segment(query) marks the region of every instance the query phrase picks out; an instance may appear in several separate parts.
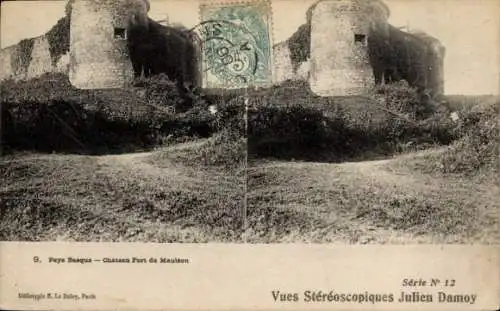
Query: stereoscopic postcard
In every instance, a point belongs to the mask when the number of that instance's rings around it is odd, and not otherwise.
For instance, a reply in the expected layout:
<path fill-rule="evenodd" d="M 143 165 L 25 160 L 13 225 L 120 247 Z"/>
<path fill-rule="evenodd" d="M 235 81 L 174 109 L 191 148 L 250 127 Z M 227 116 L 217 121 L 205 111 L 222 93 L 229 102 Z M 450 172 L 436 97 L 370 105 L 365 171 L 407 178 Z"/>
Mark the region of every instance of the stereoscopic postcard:
<path fill-rule="evenodd" d="M 1 112 L 0 199 L 0 310 L 498 310 L 500 306 L 500 189 L 498 177 L 498 134 L 500 95 L 500 1 L 492 0 L 39 0 L 1 2 L 0 101 Z"/>

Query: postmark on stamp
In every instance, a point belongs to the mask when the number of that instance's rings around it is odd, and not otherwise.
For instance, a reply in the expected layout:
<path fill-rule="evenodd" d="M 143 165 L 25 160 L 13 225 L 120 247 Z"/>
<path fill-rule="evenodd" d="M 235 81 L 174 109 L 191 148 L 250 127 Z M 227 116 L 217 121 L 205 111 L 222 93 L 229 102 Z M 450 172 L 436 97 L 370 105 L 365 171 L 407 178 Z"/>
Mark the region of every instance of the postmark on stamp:
<path fill-rule="evenodd" d="M 227 88 L 234 89 L 268 85 L 272 82 L 270 30 L 271 7 L 268 1 L 253 1 L 251 2 L 225 3 L 202 3 L 200 7 L 201 21 L 195 28 L 201 41 L 202 57 L 202 73 L 203 87 L 210 88 Z"/>

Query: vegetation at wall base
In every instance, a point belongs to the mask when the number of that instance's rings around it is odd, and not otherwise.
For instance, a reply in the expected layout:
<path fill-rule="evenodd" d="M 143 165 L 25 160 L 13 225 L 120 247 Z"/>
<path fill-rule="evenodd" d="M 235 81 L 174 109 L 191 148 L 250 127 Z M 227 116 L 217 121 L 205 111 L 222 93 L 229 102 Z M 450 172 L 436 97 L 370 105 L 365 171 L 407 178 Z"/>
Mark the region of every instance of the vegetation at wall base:
<path fill-rule="evenodd" d="M 49 45 L 49 50 L 53 66 L 55 66 L 61 57 L 63 55 L 69 52 L 70 44 L 70 15 L 66 15 L 66 16 L 58 20 L 56 24 L 48 31 L 46 35 Z"/>
<path fill-rule="evenodd" d="M 293 70 L 295 73 L 302 63 L 310 59 L 311 26 L 309 22 L 300 26 L 297 30 L 286 42 L 287 45 L 290 51 L 290 58 L 293 66 Z"/>
<path fill-rule="evenodd" d="M 5 81 L 0 85 L 2 117 L 2 139 L 5 150 L 30 150 L 48 152 L 72 152 L 88 154 L 129 151 L 136 149 L 146 149 L 167 143 L 169 144 L 199 137 L 208 137 L 216 131 L 215 118 L 208 110 L 209 103 L 202 94 L 196 91 L 188 91 L 183 94 L 179 93 L 178 86 L 162 75 L 151 78 L 141 82 L 140 86 L 127 89 L 103 90 L 76 90 L 69 82 L 67 77 L 61 74 L 45 74 L 39 78 L 28 81 Z"/>
<path fill-rule="evenodd" d="M 11 59 L 11 65 L 15 74 L 21 75 L 27 73 L 29 65 L 32 59 L 32 54 L 34 43 L 34 38 L 27 38 L 29 39 L 24 39 L 19 42 L 16 48 L 16 52 Z"/>
<path fill-rule="evenodd" d="M 499 169 L 499 132 L 498 125 L 500 121 L 500 98 L 497 97 L 478 104 L 471 109 L 466 109 L 462 111 L 460 117 L 454 130 L 457 139 L 450 144 L 446 149 L 426 154 L 420 157 L 402 159 L 402 164 L 426 173 L 445 174 L 452 174 L 470 177 L 487 176 L 497 176 Z"/>
<path fill-rule="evenodd" d="M 233 174 L 239 174 L 243 176 L 246 166 L 247 140 L 245 134 L 245 124 L 244 120 L 245 110 L 243 97 L 239 96 L 227 101 L 219 102 L 218 109 L 212 122 L 212 126 L 216 132 L 212 136 L 191 148 L 183 148 L 174 152 L 170 152 L 164 156 L 189 166 L 196 167 L 202 167 L 202 169 L 212 168 L 219 170 L 224 170 Z M 161 158 L 162 154 L 157 155 Z"/>
<path fill-rule="evenodd" d="M 346 97 L 317 97 L 299 81 L 294 88 L 294 82 L 287 81 L 282 87 L 276 87 L 249 97 L 251 102 L 248 114 L 249 130 L 249 157 L 269 157 L 289 159 L 301 159 L 311 161 L 343 161 L 348 159 L 361 158 L 368 154 L 378 154 L 384 156 L 408 150 L 414 150 L 432 145 L 447 145 L 457 138 L 456 125 L 449 117 L 447 109 L 431 101 L 424 102 L 418 92 L 403 82 L 381 86 L 366 96 Z"/>
<path fill-rule="evenodd" d="M 80 90 L 73 88 L 65 76 L 51 74 L 27 82 L 6 81 L 0 85 L 2 96 L 2 143 L 14 153 L 2 155 L 0 165 L 5 184 L 0 194 L 3 205 L 0 220 L 0 239 L 22 241 L 85 241 L 188 242 L 192 243 L 215 242 L 238 242 L 242 239 L 245 174 L 244 108 L 242 99 L 228 100 L 223 96 L 206 96 L 198 90 L 179 90 L 178 86 L 163 75 L 140 81 L 131 89 L 111 90 Z M 208 105 L 217 105 L 217 114 L 209 112 Z M 130 152 L 139 150 L 147 149 L 147 152 Z"/>

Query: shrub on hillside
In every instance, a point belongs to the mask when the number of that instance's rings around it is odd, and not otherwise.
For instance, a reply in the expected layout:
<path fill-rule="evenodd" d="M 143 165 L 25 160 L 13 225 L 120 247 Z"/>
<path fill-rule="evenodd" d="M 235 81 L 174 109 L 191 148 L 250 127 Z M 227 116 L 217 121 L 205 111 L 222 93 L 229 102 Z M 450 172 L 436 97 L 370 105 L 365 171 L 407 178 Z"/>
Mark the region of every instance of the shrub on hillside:
<path fill-rule="evenodd" d="M 246 110 L 244 98 L 245 97 L 239 96 L 234 98 L 226 100 L 222 100 L 217 103 L 216 108 L 215 117 L 212 125 L 215 131 L 228 131 L 232 135 L 236 137 L 246 137 L 246 126 L 245 122 Z"/>
<path fill-rule="evenodd" d="M 0 90 L 2 102 L 6 102 L 21 103 L 25 101 L 34 101 L 47 102 L 51 100 L 61 100 L 65 99 L 70 100 L 77 100 L 81 97 L 87 98 L 90 94 L 90 92 L 86 90 L 78 90 L 72 86 L 67 76 L 59 73 L 52 73 L 48 74 L 45 74 L 37 78 L 26 81 L 22 80 L 18 81 L 11 79 L 0 82 Z"/>
<path fill-rule="evenodd" d="M 43 151 L 65 151 L 91 153 L 117 149 L 147 148 L 163 143 L 168 136 L 170 141 L 192 137 L 209 136 L 213 131 L 211 126 L 214 117 L 207 111 L 207 105 L 199 94 L 191 94 L 189 100 L 179 94 L 177 86 L 163 77 L 151 78 L 140 86 L 128 89 L 100 90 L 80 90 L 73 87 L 66 76 L 58 74 L 47 74 L 37 79 L 33 79 L 27 82 L 9 80 L 0 84 L 2 117 L 2 141 L 4 146 L 11 149 L 31 149 Z M 188 108 L 179 109 L 185 102 Z"/>
<path fill-rule="evenodd" d="M 264 156 L 297 156 L 295 155 L 307 156 L 308 153 L 320 150 L 327 139 L 327 120 L 319 110 L 301 105 L 292 105 L 277 107 L 270 104 L 248 110 L 248 125 L 249 153 Z"/>
<path fill-rule="evenodd" d="M 167 157 L 190 166 L 207 168 L 208 167 L 216 168 L 218 170 L 222 169 L 227 170 L 243 172 L 246 166 L 247 144 L 246 138 L 234 135 L 228 128 L 216 133 L 211 137 L 206 140 L 198 142 L 193 145 L 188 145 L 168 154 Z"/>
<path fill-rule="evenodd" d="M 396 83 L 376 86 L 371 95 L 372 103 L 381 110 L 386 112 L 384 117 L 378 123 L 370 124 L 367 127 L 361 126 L 361 130 L 372 134 L 372 139 L 381 143 L 392 143 L 394 147 L 401 146 L 409 143 L 415 146 L 433 144 L 448 144 L 455 139 L 454 129 L 455 125 L 448 116 L 448 110 L 421 92 L 414 88 L 410 87 L 406 81 L 401 81 Z M 356 120 L 350 123 L 356 124 Z"/>
<path fill-rule="evenodd" d="M 498 131 L 500 100 L 495 102 L 489 101 L 478 104 L 471 109 L 469 108 L 461 113 L 461 117 L 458 121 L 453 129 L 453 134 L 457 139 L 450 144 L 446 149 L 405 159 L 402 164 L 427 173 L 438 173 L 468 175 L 470 176 L 478 174 L 485 173 L 484 175 L 498 174 L 498 148 L 499 144 Z"/>
<path fill-rule="evenodd" d="M 389 84 L 378 85 L 372 90 L 372 95 L 376 100 L 381 101 L 385 109 L 392 112 L 392 113 L 401 115 L 408 119 L 423 119 L 428 117 L 438 109 L 438 105 L 422 91 L 419 92 L 416 88 L 412 87 L 404 80 Z"/>
<path fill-rule="evenodd" d="M 243 169 L 246 164 L 247 144 L 245 118 L 245 103 L 243 97 L 237 97 L 227 101 L 221 101 L 217 106 L 217 110 L 215 114 L 214 127 L 217 133 L 199 150 L 202 163 L 211 166 L 220 166 L 231 169 L 236 168 Z"/>
<path fill-rule="evenodd" d="M 442 154 L 439 162 L 444 173 L 463 173 L 470 174 L 481 171 L 486 170 L 494 173 L 498 173 L 498 148 L 499 144 L 498 129 L 498 125 L 500 121 L 499 112 L 500 103 L 497 101 L 475 110 L 469 112 L 464 115 L 457 130 L 461 138 L 454 142 L 447 151 Z"/>
<path fill-rule="evenodd" d="M 139 86 L 138 90 L 140 91 L 143 98 L 150 106 L 170 107 L 172 109 L 185 111 L 187 107 L 183 107 L 185 100 L 181 96 L 176 82 L 170 80 L 164 73 L 156 76 L 145 78 L 136 79 L 135 86 Z"/>
<path fill-rule="evenodd" d="M 172 81 L 164 74 L 138 80 L 136 84 L 140 87 L 137 90 L 150 108 L 157 114 L 162 112 L 170 115 L 169 120 L 158 123 L 161 133 L 166 133 L 171 140 L 176 141 L 182 141 L 194 137 L 208 137 L 217 130 L 213 126 L 215 116 L 211 114 L 208 108 L 210 104 L 209 100 L 197 88 L 189 89 L 185 88 L 181 90 L 178 84 Z M 150 119 L 155 119 L 153 115 Z"/>
<path fill-rule="evenodd" d="M 245 122 L 245 112 L 244 101 L 242 97 L 236 97 L 226 101 L 222 100 L 218 101 L 214 119 L 212 125 L 216 133 L 206 141 L 199 147 L 186 150 L 179 155 L 177 159 L 192 165 L 199 165 L 210 166 L 228 169 L 244 170 L 246 162 L 247 146 Z"/>
<path fill-rule="evenodd" d="M 410 145 L 414 148 L 425 145 L 448 144 L 456 138 L 455 125 L 448 117 L 446 113 L 439 112 L 439 106 L 430 100 L 426 100 L 414 89 L 403 83 L 378 87 L 367 97 L 320 97 L 313 94 L 306 88 L 300 85 L 296 87 L 289 85 L 271 88 L 265 93 L 261 92 L 250 97 L 251 103 L 248 115 L 249 143 L 249 153 L 254 156 L 267 156 L 310 159 L 312 157 L 317 160 L 325 159 L 336 160 L 360 156 L 366 153 L 381 153 L 385 154 L 402 151 Z"/>
<path fill-rule="evenodd" d="M 146 148 L 156 144 L 159 131 L 146 122 L 136 122 L 121 119 L 113 120 L 107 114 L 100 111 L 85 110 L 82 106 L 71 102 L 54 100 L 48 103 L 41 104 L 37 102 L 25 102 L 19 105 L 11 104 L 2 104 L 2 142 L 4 146 L 13 149 L 37 150 L 45 152 L 58 151 L 81 152 L 86 153 L 103 152 L 108 150 L 134 148 Z"/>
<path fill-rule="evenodd" d="M 213 166 L 221 166 L 227 168 L 244 168 L 246 163 L 247 141 L 245 137 L 238 136 L 226 129 L 217 133 L 204 145 L 200 148 L 199 153 L 201 161 L 204 165 Z"/>

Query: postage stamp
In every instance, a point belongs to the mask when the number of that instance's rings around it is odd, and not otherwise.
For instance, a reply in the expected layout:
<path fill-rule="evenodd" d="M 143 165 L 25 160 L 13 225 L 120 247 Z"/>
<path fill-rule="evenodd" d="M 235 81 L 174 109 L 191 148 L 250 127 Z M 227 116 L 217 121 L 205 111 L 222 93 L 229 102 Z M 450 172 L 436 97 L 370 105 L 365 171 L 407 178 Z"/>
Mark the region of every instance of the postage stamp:
<path fill-rule="evenodd" d="M 270 29 L 271 21 L 271 4 L 266 1 L 252 1 L 248 2 L 225 2 L 213 3 L 207 2 L 200 4 L 200 24 L 195 27 L 201 41 L 202 57 L 202 64 L 201 64 L 203 87 L 208 88 L 228 88 L 233 89 L 264 86 L 272 84 L 272 70 Z"/>

